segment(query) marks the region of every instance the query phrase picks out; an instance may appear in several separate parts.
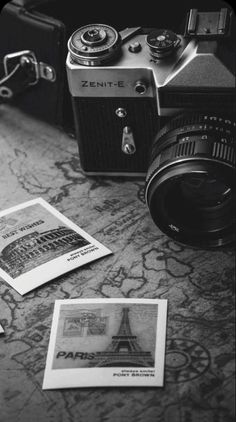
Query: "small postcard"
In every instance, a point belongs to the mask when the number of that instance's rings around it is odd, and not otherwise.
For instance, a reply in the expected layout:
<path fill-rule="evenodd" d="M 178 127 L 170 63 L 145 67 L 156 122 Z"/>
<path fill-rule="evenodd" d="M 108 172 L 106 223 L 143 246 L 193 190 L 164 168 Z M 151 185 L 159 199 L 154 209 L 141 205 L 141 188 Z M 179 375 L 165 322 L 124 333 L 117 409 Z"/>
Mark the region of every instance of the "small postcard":
<path fill-rule="evenodd" d="M 56 300 L 55 304 L 50 338 L 43 384 L 43 389 L 53 389 L 104 386 L 163 386 L 166 329 L 167 307 L 167 300 L 147 299 L 69 299 L 67 300 Z"/>
<path fill-rule="evenodd" d="M 0 212 L 0 276 L 6 281 L 19 293 L 23 295 L 41 285 L 67 272 L 112 253 L 112 252 L 88 234 L 41 198 L 37 198 L 4 211 Z"/>
<path fill-rule="evenodd" d="M 4 332 L 4 330 L 2 326 L 1 325 L 0 323 L 0 334 L 3 334 Z"/>

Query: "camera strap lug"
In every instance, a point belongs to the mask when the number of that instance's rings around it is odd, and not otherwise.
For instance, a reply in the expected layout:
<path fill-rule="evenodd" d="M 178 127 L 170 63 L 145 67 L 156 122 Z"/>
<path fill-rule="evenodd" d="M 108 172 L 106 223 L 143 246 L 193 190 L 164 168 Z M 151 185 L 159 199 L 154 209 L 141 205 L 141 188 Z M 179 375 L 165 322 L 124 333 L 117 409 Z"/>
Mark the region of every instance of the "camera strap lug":
<path fill-rule="evenodd" d="M 5 55 L 3 62 L 4 67 L 5 75 L 0 81 L 0 100 L 4 101 L 8 101 L 18 94 L 22 92 L 27 88 L 33 85 L 36 85 L 40 79 L 44 79 L 50 82 L 54 82 L 56 79 L 56 73 L 53 67 L 47 64 L 42 62 L 38 62 L 34 52 L 28 50 L 25 50 Z"/>
<path fill-rule="evenodd" d="M 122 140 L 122 144 L 121 148 L 124 153 L 128 155 L 131 155 L 135 153 L 136 151 L 136 147 L 133 135 L 133 133 L 130 127 L 129 126 L 125 126 L 123 129 Z"/>

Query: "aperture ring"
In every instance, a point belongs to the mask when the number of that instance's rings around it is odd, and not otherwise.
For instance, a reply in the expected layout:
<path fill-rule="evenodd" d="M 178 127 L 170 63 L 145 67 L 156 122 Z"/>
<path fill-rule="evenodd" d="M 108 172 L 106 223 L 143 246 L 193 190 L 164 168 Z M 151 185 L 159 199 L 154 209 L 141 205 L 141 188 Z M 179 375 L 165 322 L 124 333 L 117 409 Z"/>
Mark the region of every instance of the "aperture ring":
<path fill-rule="evenodd" d="M 236 123 L 229 119 L 224 119 L 219 116 L 214 116 L 201 113 L 199 114 L 192 113 L 190 114 L 186 114 L 180 115 L 170 120 L 158 133 L 154 141 L 154 145 L 159 142 L 162 137 L 170 132 L 177 130 L 180 131 L 185 132 L 189 130 L 193 131 L 198 130 L 203 130 L 220 132 L 222 131 L 225 133 L 235 133 L 236 127 Z"/>

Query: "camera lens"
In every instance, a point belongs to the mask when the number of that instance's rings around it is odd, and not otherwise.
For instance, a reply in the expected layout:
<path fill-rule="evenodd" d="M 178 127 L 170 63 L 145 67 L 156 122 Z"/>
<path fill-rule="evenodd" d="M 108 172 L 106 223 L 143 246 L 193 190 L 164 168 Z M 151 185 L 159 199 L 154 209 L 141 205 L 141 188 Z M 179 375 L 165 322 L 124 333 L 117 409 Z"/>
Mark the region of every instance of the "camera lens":
<path fill-rule="evenodd" d="M 229 197 L 231 190 L 230 188 L 220 181 L 200 173 L 201 174 L 190 175 L 182 180 L 180 187 L 181 193 L 184 198 L 199 207 L 209 207 L 215 205 L 221 204 L 225 199 Z"/>
<path fill-rule="evenodd" d="M 152 217 L 157 226 L 169 236 L 182 243 L 203 248 L 217 247 L 232 244 L 235 239 L 235 187 L 234 183 L 235 177 L 235 123 L 221 116 L 213 116 L 206 114 L 190 114 L 176 117 L 161 129 L 153 144 L 150 167 L 148 171 L 146 182 L 146 200 Z"/>

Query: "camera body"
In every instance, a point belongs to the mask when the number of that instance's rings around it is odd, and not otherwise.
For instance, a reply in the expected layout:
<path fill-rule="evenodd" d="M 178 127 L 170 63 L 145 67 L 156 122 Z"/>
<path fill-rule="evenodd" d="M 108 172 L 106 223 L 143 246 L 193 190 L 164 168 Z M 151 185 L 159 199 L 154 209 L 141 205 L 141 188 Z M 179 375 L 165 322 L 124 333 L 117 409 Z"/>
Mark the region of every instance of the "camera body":
<path fill-rule="evenodd" d="M 120 32 L 107 25 L 96 24 L 84 26 L 73 33 L 68 43 L 67 70 L 69 86 L 72 98 L 81 165 L 87 175 L 121 175 L 135 176 L 146 174 L 145 198 L 154 222 L 165 234 L 182 243 L 205 248 L 229 245 L 235 241 L 235 135 L 235 52 L 232 37 L 232 14 L 226 7 L 216 12 L 201 12 L 192 8 L 188 14 L 183 35 L 177 35 L 169 29 L 157 29 L 129 28 Z"/>
<path fill-rule="evenodd" d="M 230 13 L 226 8 L 218 12 L 200 13 L 193 8 L 188 15 L 184 35 L 177 35 L 170 30 L 156 29 L 129 28 L 118 33 L 111 27 L 104 25 L 88 25 L 75 32 L 71 37 L 68 44 L 67 70 L 69 86 L 72 97 L 76 130 L 82 167 L 87 174 L 116 175 L 142 175 L 147 171 L 151 147 L 156 133 L 174 116 L 184 111 L 201 110 L 211 113 L 224 111 L 232 114 L 234 101 L 235 73 L 234 68 L 234 54 L 230 40 Z"/>

